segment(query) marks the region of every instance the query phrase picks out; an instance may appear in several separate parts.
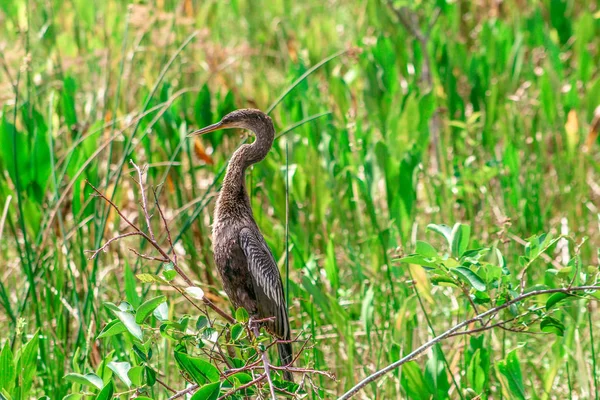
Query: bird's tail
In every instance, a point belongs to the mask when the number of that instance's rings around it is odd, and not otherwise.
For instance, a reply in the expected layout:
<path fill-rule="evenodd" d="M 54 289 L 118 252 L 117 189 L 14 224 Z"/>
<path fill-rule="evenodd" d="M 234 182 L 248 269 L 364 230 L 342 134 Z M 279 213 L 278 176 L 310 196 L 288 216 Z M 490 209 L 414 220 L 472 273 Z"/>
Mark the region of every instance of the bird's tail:
<path fill-rule="evenodd" d="M 280 362 L 282 366 L 290 366 L 293 359 L 293 351 L 291 343 L 278 343 L 278 350 L 280 358 Z M 289 371 L 284 370 L 283 374 L 285 380 L 292 382 L 294 381 L 292 373 Z"/>

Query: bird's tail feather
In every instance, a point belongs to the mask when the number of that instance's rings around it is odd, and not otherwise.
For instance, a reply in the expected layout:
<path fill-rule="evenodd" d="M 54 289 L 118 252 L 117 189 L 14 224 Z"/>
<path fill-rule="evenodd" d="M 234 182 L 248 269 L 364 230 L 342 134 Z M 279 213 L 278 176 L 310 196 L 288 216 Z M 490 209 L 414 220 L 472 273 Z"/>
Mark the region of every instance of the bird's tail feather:
<path fill-rule="evenodd" d="M 278 343 L 278 349 L 280 360 L 282 366 L 290 366 L 293 359 L 293 351 L 291 343 Z M 291 372 L 284 370 L 283 376 L 285 380 L 293 382 L 293 376 Z"/>

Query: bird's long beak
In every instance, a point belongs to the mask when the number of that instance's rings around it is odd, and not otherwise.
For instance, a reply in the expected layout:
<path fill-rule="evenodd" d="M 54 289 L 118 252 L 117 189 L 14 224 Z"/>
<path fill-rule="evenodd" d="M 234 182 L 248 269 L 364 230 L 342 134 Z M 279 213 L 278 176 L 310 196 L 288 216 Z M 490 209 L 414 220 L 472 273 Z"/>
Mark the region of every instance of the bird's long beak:
<path fill-rule="evenodd" d="M 189 137 L 206 134 L 207 133 L 212 132 L 217 130 L 230 128 L 229 124 L 224 124 L 221 120 L 220 122 L 213 124 L 193 132 L 187 135 L 189 136 L 186 137 Z"/>

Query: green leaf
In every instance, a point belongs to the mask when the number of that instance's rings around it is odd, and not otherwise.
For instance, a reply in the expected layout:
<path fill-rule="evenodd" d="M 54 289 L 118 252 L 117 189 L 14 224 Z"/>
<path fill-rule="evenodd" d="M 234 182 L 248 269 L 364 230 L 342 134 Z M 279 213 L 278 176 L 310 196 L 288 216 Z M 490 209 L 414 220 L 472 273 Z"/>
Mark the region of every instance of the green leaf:
<path fill-rule="evenodd" d="M 28 392 L 32 384 L 34 375 L 38 369 L 34 368 L 37 364 L 37 359 L 39 347 L 39 329 L 32 336 L 31 340 L 25 344 L 22 348 L 18 350 L 16 354 L 17 364 L 16 372 L 20 382 L 19 386 L 23 393 Z"/>
<path fill-rule="evenodd" d="M 198 357 L 189 356 L 188 354 L 176 351 L 175 354 L 175 358 L 183 369 L 188 373 L 197 384 L 204 384 L 208 382 L 218 382 L 220 377 L 218 369 L 210 363 Z"/>
<path fill-rule="evenodd" d="M 64 379 L 68 381 L 80 384 L 86 386 L 93 386 L 101 390 L 104 384 L 102 379 L 97 375 L 93 373 L 89 373 L 84 375 L 77 373 L 70 373 L 65 375 Z"/>
<path fill-rule="evenodd" d="M 433 246 L 426 242 L 422 241 L 417 241 L 416 243 L 416 247 L 415 252 L 419 255 L 428 258 L 434 258 L 438 256 L 436 249 Z"/>
<path fill-rule="evenodd" d="M 465 267 L 460 266 L 451 270 L 456 273 L 462 280 L 469 284 L 475 289 L 479 291 L 483 291 L 486 290 L 486 285 L 484 280 L 478 275 L 470 269 Z"/>
<path fill-rule="evenodd" d="M 125 267 L 124 275 L 125 287 L 125 292 L 127 301 L 135 308 L 139 306 L 141 301 L 139 296 L 136 290 L 136 283 L 135 278 L 132 272 L 128 262 L 126 260 Z"/>
<path fill-rule="evenodd" d="M 427 230 L 429 230 L 439 234 L 444 237 L 447 241 L 449 247 L 452 248 L 452 230 L 449 226 L 442 224 L 430 224 L 427 226 Z"/>
<path fill-rule="evenodd" d="M 113 336 L 121 333 L 127 331 L 127 329 L 123 323 L 118 319 L 114 319 L 105 326 L 98 336 L 97 339 Z"/>
<path fill-rule="evenodd" d="M 199 330 L 200 330 L 208 326 L 209 322 L 207 317 L 203 315 L 200 315 L 198 318 L 196 325 L 196 329 Z"/>
<path fill-rule="evenodd" d="M 177 276 L 177 272 L 174 268 L 173 263 L 166 263 L 168 264 L 164 264 L 164 268 L 162 272 L 163 276 L 167 282 L 171 281 Z"/>
<path fill-rule="evenodd" d="M 558 303 L 563 300 L 571 296 L 568 293 L 558 292 L 553 294 L 548 298 L 548 299 L 546 303 L 546 308 L 547 312 L 549 310 Z"/>
<path fill-rule="evenodd" d="M 234 341 L 238 341 L 241 337 L 243 333 L 244 329 L 242 325 L 238 323 L 238 324 L 233 325 L 231 328 L 231 339 Z"/>
<path fill-rule="evenodd" d="M 134 315 L 128 312 L 120 311 L 114 313 L 124 325 L 131 334 L 138 340 L 143 341 L 143 335 L 141 327 L 136 323 Z"/>
<path fill-rule="evenodd" d="M 169 310 L 168 306 L 166 302 L 162 302 L 164 303 L 159 304 L 153 312 L 153 315 L 161 322 L 167 321 L 168 319 Z"/>
<path fill-rule="evenodd" d="M 418 364 L 414 361 L 410 361 L 402 366 L 401 383 L 406 392 L 409 399 L 418 400 L 429 400 L 432 394 L 427 390 L 427 386 L 420 368 Z"/>
<path fill-rule="evenodd" d="M 135 318 L 135 322 L 138 324 L 142 324 L 147 317 L 162 303 L 166 302 L 166 297 L 163 295 L 161 295 L 148 300 L 141 304 L 136 311 Z"/>
<path fill-rule="evenodd" d="M 112 362 L 112 361 L 108 363 L 108 368 L 112 370 L 119 379 L 130 389 L 132 382 L 128 376 L 128 373 L 131 368 L 130 362 Z"/>
<path fill-rule="evenodd" d="M 96 400 L 108 400 L 112 399 L 114 392 L 114 384 L 112 380 L 100 391 L 100 392 L 96 398 Z"/>
<path fill-rule="evenodd" d="M 167 283 L 167 281 L 161 277 L 158 276 L 153 274 L 144 273 L 142 274 L 137 274 L 136 277 L 139 280 L 144 283 L 158 283 L 162 284 Z"/>
<path fill-rule="evenodd" d="M 540 329 L 544 332 L 553 333 L 559 336 L 563 336 L 565 328 L 563 323 L 558 320 L 549 316 L 543 318 L 540 324 Z"/>
<path fill-rule="evenodd" d="M 221 388 L 221 382 L 214 382 L 216 383 L 211 383 L 203 386 L 192 396 L 191 400 L 214 400 L 218 399 Z"/>
<path fill-rule="evenodd" d="M 432 268 L 436 268 L 437 264 L 433 262 L 427 260 L 422 256 L 418 254 L 412 254 L 398 259 L 398 261 L 403 263 L 419 265 L 425 267 Z"/>
<path fill-rule="evenodd" d="M 498 363 L 498 369 L 506 379 L 510 390 L 515 399 L 524 400 L 526 399 L 520 364 L 517 353 L 517 349 L 514 349 L 507 355 L 506 359 Z"/>
<path fill-rule="evenodd" d="M 239 322 L 243 323 L 247 323 L 249 320 L 249 315 L 247 311 L 242 307 L 241 307 L 236 310 L 236 320 Z"/>
<path fill-rule="evenodd" d="M 453 228 L 451 234 L 451 246 L 452 252 L 455 257 L 460 257 L 465 252 L 468 247 L 470 236 L 470 226 L 458 223 L 456 223 Z"/>
<path fill-rule="evenodd" d="M 193 286 L 189 287 L 188 286 L 185 290 L 186 294 L 191 297 L 198 300 L 202 300 L 204 297 L 204 292 L 201 288 Z"/>
<path fill-rule="evenodd" d="M 145 367 L 143 366 L 135 366 L 130 369 L 127 373 L 127 375 L 133 385 L 137 387 L 142 386 L 144 383 L 143 379 L 144 375 L 144 371 Z"/>
<path fill-rule="evenodd" d="M 11 391 L 14 386 L 15 382 L 16 374 L 16 370 L 15 365 L 13 359 L 13 354 L 9 345 L 8 340 L 0 353 L 0 371 L 3 371 L 0 374 L 0 389 L 4 389 L 9 392 Z"/>

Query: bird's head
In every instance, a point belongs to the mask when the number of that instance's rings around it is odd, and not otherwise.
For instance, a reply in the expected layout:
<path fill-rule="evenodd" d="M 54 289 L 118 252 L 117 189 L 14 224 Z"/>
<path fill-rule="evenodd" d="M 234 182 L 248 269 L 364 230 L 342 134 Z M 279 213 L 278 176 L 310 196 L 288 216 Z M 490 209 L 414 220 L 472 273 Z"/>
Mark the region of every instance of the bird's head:
<path fill-rule="evenodd" d="M 266 127 L 264 126 L 272 128 L 272 119 L 261 111 L 256 109 L 238 109 L 224 116 L 221 121 L 191 133 L 187 136 L 192 136 L 201 135 L 218 130 L 235 128 L 251 130 L 256 133 Z"/>

